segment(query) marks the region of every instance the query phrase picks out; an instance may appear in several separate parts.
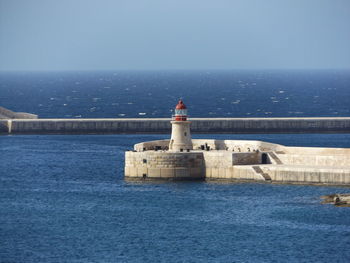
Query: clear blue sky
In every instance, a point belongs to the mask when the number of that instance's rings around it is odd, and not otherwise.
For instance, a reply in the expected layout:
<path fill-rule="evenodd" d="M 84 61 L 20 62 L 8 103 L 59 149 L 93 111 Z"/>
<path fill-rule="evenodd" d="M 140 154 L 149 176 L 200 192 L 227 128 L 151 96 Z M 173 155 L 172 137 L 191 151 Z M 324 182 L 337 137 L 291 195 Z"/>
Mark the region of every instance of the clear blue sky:
<path fill-rule="evenodd" d="M 350 68 L 350 0 L 160 0 L 0 0 L 0 70 L 120 70 L 139 69 L 143 70 L 164 69 L 259 69 Z"/>

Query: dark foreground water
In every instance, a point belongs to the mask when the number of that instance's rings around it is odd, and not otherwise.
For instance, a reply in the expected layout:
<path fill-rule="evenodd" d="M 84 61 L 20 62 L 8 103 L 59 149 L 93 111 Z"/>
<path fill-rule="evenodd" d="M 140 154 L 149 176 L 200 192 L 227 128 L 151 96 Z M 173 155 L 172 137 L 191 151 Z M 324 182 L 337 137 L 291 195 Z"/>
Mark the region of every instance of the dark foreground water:
<path fill-rule="evenodd" d="M 131 148 L 133 144 L 142 141 L 168 137 L 168 135 L 110 135 L 102 136 L 0 136 L 0 262 L 350 262 L 350 208 L 338 208 L 331 205 L 321 205 L 319 197 L 325 194 L 350 192 L 350 188 L 249 183 L 191 182 L 128 182 L 123 179 L 124 151 Z M 332 135 L 202 135 L 197 137 L 236 139 L 258 139 L 291 145 L 350 147 L 350 134 Z"/>

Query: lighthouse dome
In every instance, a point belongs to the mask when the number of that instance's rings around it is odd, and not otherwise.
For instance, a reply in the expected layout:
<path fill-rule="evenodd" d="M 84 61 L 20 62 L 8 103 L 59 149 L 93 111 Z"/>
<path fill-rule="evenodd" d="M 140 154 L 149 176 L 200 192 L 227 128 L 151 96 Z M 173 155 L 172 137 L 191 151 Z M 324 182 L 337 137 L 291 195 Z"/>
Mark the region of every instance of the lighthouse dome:
<path fill-rule="evenodd" d="M 183 102 L 182 100 L 179 100 L 178 104 L 176 105 L 176 109 L 187 109 L 187 108 Z"/>
<path fill-rule="evenodd" d="M 172 117 L 175 117 L 175 120 L 180 121 L 187 121 L 187 108 L 183 102 L 184 101 L 180 100 L 179 101 L 175 108 L 175 116 Z"/>

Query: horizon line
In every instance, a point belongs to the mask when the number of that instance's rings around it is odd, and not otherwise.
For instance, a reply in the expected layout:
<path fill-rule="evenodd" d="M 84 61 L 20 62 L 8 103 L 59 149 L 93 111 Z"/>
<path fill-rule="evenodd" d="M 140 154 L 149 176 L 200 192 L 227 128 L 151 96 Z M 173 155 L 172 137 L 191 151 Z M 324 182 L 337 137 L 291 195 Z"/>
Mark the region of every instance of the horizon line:
<path fill-rule="evenodd" d="M 23 72 L 22 73 L 26 72 L 30 73 L 31 72 L 36 73 L 43 72 L 163 72 L 194 72 L 207 72 L 230 71 L 346 71 L 350 70 L 350 68 L 233 68 L 229 69 L 0 69 L 0 73 L 12 73 L 19 72 L 17 73 Z"/>

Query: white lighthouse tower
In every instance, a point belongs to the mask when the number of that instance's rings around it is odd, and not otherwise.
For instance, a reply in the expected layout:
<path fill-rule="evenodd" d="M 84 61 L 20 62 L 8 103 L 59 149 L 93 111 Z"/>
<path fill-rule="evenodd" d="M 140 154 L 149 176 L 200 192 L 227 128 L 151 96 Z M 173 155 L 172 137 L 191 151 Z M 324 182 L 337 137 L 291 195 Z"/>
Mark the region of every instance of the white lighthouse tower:
<path fill-rule="evenodd" d="M 190 131 L 190 121 L 187 121 L 187 109 L 185 105 L 181 99 L 176 106 L 175 110 L 175 114 L 172 118 L 171 125 L 172 123 L 172 128 L 171 139 L 169 145 L 169 150 L 172 151 L 188 151 L 193 149 L 193 148 Z"/>

